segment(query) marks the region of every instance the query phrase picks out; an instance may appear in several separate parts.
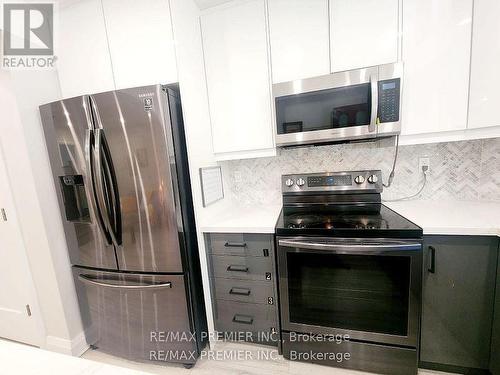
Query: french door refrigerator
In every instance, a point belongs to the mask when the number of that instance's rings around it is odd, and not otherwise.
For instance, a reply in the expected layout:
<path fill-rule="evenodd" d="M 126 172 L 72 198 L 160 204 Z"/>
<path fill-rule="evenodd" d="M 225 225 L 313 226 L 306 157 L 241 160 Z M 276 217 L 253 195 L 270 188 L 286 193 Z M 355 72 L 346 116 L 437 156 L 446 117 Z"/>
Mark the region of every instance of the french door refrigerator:
<path fill-rule="evenodd" d="M 178 85 L 157 85 L 108 92 L 66 99 L 40 106 L 40 111 L 63 223 L 87 341 L 93 347 L 111 354 L 138 361 L 178 362 L 190 367 L 194 364 L 206 342 L 206 320 L 183 121 Z"/>

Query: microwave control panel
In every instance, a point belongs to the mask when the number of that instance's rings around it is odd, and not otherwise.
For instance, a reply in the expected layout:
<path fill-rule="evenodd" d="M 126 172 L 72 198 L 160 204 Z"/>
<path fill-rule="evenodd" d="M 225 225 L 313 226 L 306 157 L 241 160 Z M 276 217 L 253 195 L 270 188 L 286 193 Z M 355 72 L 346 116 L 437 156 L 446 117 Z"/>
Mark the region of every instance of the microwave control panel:
<path fill-rule="evenodd" d="M 385 80 L 378 82 L 378 96 L 379 94 L 378 102 L 379 100 L 378 109 L 378 122 L 383 123 L 391 122 L 395 122 L 399 121 L 400 113 L 400 78 Z"/>

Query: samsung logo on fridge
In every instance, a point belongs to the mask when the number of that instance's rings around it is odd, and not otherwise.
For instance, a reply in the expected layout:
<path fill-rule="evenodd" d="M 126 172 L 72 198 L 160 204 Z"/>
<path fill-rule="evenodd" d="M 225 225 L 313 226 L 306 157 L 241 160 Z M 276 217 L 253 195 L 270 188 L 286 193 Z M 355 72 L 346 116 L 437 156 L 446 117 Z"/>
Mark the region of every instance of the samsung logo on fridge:
<path fill-rule="evenodd" d="M 155 93 L 151 92 L 152 93 L 147 93 L 139 94 L 138 97 L 141 98 L 150 97 L 155 95 Z"/>

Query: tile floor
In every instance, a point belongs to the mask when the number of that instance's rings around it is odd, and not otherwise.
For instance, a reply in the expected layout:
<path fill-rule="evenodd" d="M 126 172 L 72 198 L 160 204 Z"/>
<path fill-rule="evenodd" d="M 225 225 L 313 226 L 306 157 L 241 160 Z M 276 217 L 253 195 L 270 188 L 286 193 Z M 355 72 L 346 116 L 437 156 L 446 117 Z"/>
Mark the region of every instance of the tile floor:
<path fill-rule="evenodd" d="M 324 366 L 288 361 L 277 355 L 277 350 L 264 346 L 221 342 L 216 345 L 214 351 L 221 353 L 246 353 L 247 359 L 236 359 L 216 360 L 209 358 L 207 353 L 199 360 L 194 368 L 187 370 L 180 365 L 171 364 L 163 366 L 131 362 L 95 351 L 89 350 L 80 358 L 50 352 L 29 346 L 8 341 L 0 340 L 0 375 L 10 375 L 14 374 L 27 375 L 124 375 L 141 375 L 154 374 L 175 375 L 179 374 L 188 375 L 296 375 L 308 374 L 321 375 L 367 375 L 367 373 L 347 370 L 342 370 Z M 418 375 L 425 375 L 444 374 L 435 372 L 420 370 Z M 264 357 L 269 359 L 258 359 Z"/>

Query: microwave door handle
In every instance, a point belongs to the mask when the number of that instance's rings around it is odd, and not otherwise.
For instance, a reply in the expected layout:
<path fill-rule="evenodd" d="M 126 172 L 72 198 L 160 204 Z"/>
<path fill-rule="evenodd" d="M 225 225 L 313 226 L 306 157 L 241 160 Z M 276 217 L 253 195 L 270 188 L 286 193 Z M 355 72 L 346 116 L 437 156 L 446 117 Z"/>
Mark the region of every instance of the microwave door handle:
<path fill-rule="evenodd" d="M 369 132 L 372 133 L 376 131 L 376 127 L 378 118 L 378 78 L 375 74 L 370 77 L 371 99 L 371 112 L 369 128 Z"/>
<path fill-rule="evenodd" d="M 417 243 L 393 243 L 367 244 L 345 243 L 313 242 L 297 240 L 288 240 L 280 239 L 278 242 L 279 246 L 285 247 L 306 249 L 315 250 L 326 250 L 335 253 L 374 253 L 372 254 L 394 251 L 413 251 L 421 249 L 421 244 Z"/>
<path fill-rule="evenodd" d="M 90 193 L 88 195 L 91 207 L 94 213 L 95 218 L 99 228 L 105 239 L 107 244 L 112 245 L 111 237 L 105 225 L 103 218 L 103 213 L 100 208 L 96 198 L 98 193 L 97 188 L 95 172 L 95 167 L 93 151 L 95 147 L 94 142 L 94 134 L 92 129 L 88 129 L 86 134 L 85 145 L 85 158 L 87 169 L 87 177 L 88 185 L 90 189 Z"/>

